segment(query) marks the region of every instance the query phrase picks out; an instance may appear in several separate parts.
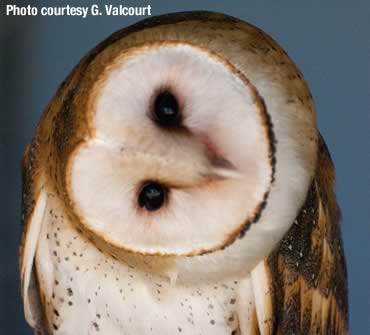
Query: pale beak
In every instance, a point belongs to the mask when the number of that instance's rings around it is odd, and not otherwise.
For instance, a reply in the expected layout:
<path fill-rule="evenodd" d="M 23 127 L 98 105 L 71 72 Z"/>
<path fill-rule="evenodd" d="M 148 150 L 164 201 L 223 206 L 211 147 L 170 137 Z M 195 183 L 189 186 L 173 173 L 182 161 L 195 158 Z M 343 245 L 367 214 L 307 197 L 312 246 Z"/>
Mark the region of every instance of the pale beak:
<path fill-rule="evenodd" d="M 214 179 L 222 180 L 229 179 L 241 179 L 245 176 L 244 175 L 238 171 L 232 168 L 222 167 L 211 167 L 209 171 L 208 170 L 206 174 L 203 174 L 203 177 Z"/>

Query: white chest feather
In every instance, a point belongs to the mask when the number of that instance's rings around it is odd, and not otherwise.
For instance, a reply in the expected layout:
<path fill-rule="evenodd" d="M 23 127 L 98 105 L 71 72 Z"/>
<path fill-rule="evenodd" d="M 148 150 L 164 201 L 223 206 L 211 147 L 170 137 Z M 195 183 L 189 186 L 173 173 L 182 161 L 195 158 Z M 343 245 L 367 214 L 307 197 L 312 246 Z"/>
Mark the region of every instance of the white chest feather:
<path fill-rule="evenodd" d="M 45 296 L 46 314 L 51 329 L 57 334 L 138 334 L 142 335 L 151 334 L 239 334 L 237 310 L 240 284 L 237 279 L 229 279 L 222 282 L 185 285 L 170 282 L 168 278 L 156 275 L 142 270 L 133 263 L 127 264 L 106 255 L 77 233 L 60 210 L 50 208 L 47 213 L 48 219 L 44 221 L 42 234 L 36 257 L 37 270 Z M 243 300 L 247 301 L 249 297 L 244 295 Z"/>

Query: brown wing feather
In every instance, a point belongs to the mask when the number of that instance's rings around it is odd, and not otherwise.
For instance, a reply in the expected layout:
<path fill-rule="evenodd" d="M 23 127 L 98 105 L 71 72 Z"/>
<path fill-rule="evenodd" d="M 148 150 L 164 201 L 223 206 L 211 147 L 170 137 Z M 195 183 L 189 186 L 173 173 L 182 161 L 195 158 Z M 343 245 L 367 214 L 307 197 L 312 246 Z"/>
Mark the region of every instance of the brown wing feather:
<path fill-rule="evenodd" d="M 19 251 L 19 262 L 21 282 L 21 290 L 24 307 L 25 315 L 28 322 L 34 329 L 35 334 L 41 335 L 46 334 L 43 325 L 43 311 L 38 282 L 34 264 L 34 257 L 37 245 L 47 200 L 47 194 L 44 187 L 39 167 L 38 155 L 36 153 L 38 150 L 38 140 L 37 135 L 32 144 L 27 147 L 23 161 L 23 168 L 22 172 L 23 182 L 22 215 L 22 233 Z"/>
<path fill-rule="evenodd" d="M 271 299 L 273 308 L 270 318 L 272 322 L 268 334 L 321 334 L 340 335 L 348 333 L 347 273 L 343 251 L 340 227 L 340 212 L 336 202 L 334 187 L 335 178 L 334 167 L 323 139 L 320 136 L 319 141 L 318 168 L 304 204 L 292 226 L 277 249 L 270 256 L 266 261 L 266 274 L 270 281 L 269 299 Z"/>

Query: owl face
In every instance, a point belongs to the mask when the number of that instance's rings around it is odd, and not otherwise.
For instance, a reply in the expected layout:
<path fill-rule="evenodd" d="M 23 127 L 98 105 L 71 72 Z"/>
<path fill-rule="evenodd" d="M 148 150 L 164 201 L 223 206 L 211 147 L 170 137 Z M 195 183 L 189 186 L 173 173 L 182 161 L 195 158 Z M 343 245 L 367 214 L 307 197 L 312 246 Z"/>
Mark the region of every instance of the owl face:
<path fill-rule="evenodd" d="M 129 50 L 116 59 L 99 77 L 92 90 L 90 127 L 92 134 L 84 143 L 76 148 L 69 162 L 69 172 L 67 176 L 68 193 L 83 225 L 111 244 L 136 253 L 170 255 L 196 255 L 215 251 L 232 243 L 261 214 L 274 177 L 274 136 L 269 127 L 269 120 L 262 100 L 248 80 L 229 63 L 204 49 L 183 43 L 162 43 Z"/>
<path fill-rule="evenodd" d="M 123 31 L 104 42 L 86 56 L 59 90 L 49 111 L 57 118 L 50 155 L 56 154 L 55 166 L 58 176 L 54 185 L 74 223 L 101 249 L 118 257 L 150 257 L 152 264 L 171 258 L 177 271 L 186 280 L 228 274 L 248 272 L 275 247 L 292 224 L 305 198 L 316 165 L 317 139 L 314 108 L 307 85 L 288 56 L 273 40 L 255 28 L 241 23 L 236 30 L 233 22 L 217 16 L 220 26 L 210 21 L 203 23 L 182 20 L 180 15 L 175 22 L 169 21 Z M 45 135 L 49 132 L 45 123 Z"/>

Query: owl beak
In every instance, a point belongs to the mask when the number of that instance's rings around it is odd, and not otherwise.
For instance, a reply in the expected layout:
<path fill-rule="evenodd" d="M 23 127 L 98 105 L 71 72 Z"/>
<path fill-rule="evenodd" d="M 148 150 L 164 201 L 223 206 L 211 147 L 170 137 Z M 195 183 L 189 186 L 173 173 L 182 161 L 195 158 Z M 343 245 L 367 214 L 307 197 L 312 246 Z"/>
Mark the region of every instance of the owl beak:
<path fill-rule="evenodd" d="M 239 179 L 243 178 L 243 174 L 239 171 L 237 169 L 230 161 L 222 157 L 221 157 L 214 154 L 209 156 L 212 157 L 209 159 L 210 165 L 209 177 L 213 179 L 225 180 L 226 179 Z"/>
<path fill-rule="evenodd" d="M 208 179 L 213 180 L 239 179 L 243 178 L 243 174 L 239 172 L 231 162 L 220 154 L 216 146 L 212 142 L 209 137 L 203 134 L 196 135 L 199 137 L 201 142 L 205 149 L 205 155 L 207 158 L 210 165 L 207 170 L 207 171 L 203 176 Z"/>
<path fill-rule="evenodd" d="M 240 172 L 233 169 L 223 168 L 213 168 L 212 170 L 212 174 L 216 177 L 223 179 L 239 179 L 243 178 L 243 176 Z"/>
<path fill-rule="evenodd" d="M 216 180 L 236 179 L 241 179 L 243 178 L 243 174 L 236 170 L 232 168 L 220 167 L 212 167 L 210 170 L 204 177 Z"/>

